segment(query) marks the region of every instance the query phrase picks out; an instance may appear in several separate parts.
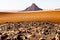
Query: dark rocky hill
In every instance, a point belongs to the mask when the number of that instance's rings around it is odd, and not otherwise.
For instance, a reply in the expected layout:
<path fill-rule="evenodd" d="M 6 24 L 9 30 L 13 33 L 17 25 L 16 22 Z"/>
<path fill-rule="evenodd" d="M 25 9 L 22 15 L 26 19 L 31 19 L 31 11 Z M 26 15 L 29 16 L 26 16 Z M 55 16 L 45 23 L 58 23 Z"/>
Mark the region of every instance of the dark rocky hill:
<path fill-rule="evenodd" d="M 40 8 L 35 4 L 33 2 L 33 4 L 24 10 L 25 11 L 33 11 L 42 10 L 44 10 Z"/>
<path fill-rule="evenodd" d="M 60 10 L 60 8 L 56 9 L 54 10 Z"/>

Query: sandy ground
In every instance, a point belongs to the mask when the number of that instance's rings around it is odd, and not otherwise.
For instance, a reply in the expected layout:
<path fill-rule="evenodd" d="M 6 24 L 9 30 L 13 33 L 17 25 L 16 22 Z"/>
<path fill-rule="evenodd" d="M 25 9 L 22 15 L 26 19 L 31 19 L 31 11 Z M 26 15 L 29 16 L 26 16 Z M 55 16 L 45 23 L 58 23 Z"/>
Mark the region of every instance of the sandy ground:
<path fill-rule="evenodd" d="M 49 11 L 41 11 L 29 12 L 0 12 L 0 23 L 7 22 L 14 22 L 27 21 L 49 21 L 53 22 L 60 23 L 60 10 L 56 10 L 52 11 L 51 10 Z"/>

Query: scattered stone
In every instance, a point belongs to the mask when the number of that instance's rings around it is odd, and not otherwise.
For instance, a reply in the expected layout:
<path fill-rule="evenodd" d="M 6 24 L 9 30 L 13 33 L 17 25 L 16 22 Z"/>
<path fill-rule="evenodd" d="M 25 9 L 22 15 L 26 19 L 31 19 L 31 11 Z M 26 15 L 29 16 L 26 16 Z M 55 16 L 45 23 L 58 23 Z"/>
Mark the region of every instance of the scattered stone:
<path fill-rule="evenodd" d="M 4 39 L 9 40 L 41 40 L 45 39 L 48 40 L 49 38 L 49 40 L 53 38 L 54 39 L 55 38 L 56 40 L 55 35 L 57 35 L 57 32 L 60 36 L 60 24 L 53 23 L 49 22 L 40 22 L 36 21 L 38 22 L 8 22 L 0 24 L 0 40 L 6 40 Z M 42 38 L 44 39 L 41 39 Z"/>

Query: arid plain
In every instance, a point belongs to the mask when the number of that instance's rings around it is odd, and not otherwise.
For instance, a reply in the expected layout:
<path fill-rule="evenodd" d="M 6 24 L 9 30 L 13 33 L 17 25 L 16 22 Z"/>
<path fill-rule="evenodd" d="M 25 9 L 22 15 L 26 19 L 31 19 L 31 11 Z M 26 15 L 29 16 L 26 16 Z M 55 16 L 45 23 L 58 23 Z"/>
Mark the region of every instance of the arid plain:
<path fill-rule="evenodd" d="M 60 10 L 43 10 L 39 11 L 29 11 L 15 12 L 0 12 L 0 32 L 1 36 L 0 34 L 0 40 L 60 40 Z M 22 21 L 22 22 L 21 23 L 21 21 Z"/>
<path fill-rule="evenodd" d="M 29 11 L 23 12 L 0 12 L 0 23 L 7 22 L 14 22 L 27 21 L 48 21 L 53 22 L 60 23 L 60 10 L 50 10 L 46 11 L 34 11 L 36 12 L 32 11 L 28 12 Z"/>

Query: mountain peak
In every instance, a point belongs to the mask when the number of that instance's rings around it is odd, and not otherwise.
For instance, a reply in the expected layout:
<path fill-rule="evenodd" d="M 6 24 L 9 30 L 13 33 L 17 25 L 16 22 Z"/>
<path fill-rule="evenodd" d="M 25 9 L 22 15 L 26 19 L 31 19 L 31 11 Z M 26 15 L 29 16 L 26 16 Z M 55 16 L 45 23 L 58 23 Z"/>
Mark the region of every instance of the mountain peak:
<path fill-rule="evenodd" d="M 32 5 L 36 6 L 36 4 L 34 3 L 30 6 L 34 6 Z"/>
<path fill-rule="evenodd" d="M 25 11 L 33 11 L 42 10 L 42 9 L 38 7 L 34 2 L 33 4 L 24 10 Z"/>

